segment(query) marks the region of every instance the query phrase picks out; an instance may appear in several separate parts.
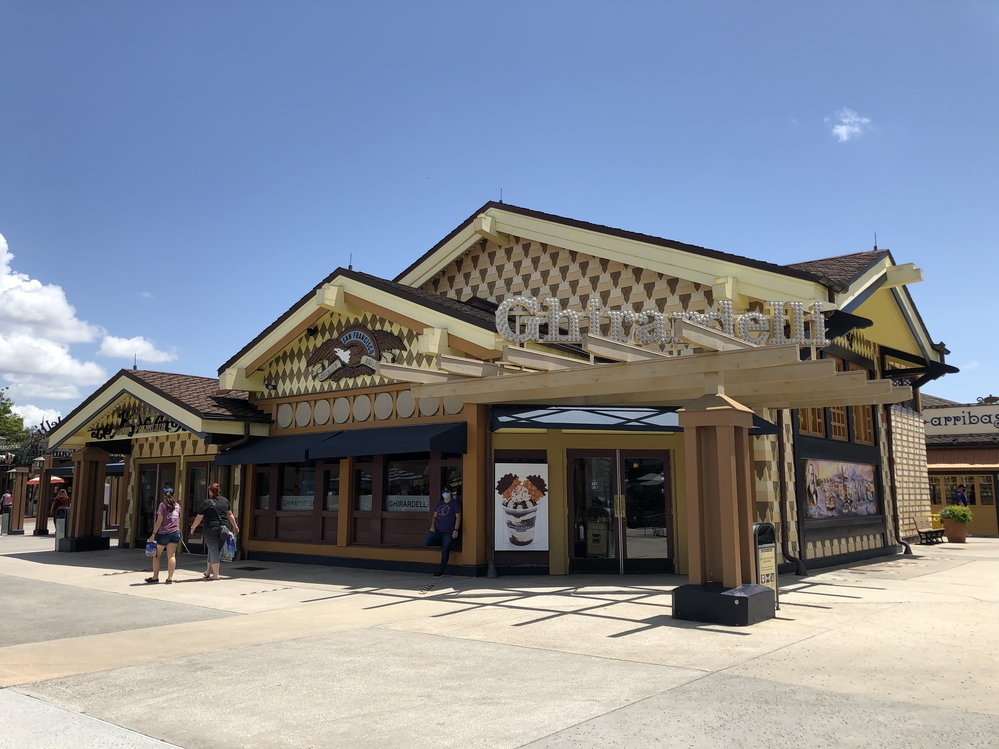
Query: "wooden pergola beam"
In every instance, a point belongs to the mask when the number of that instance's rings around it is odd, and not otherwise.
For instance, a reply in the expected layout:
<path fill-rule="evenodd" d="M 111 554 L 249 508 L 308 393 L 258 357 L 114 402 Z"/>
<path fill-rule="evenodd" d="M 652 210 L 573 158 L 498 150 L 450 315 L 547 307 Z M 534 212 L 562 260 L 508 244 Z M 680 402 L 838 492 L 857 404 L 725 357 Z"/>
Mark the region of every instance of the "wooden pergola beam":
<path fill-rule="evenodd" d="M 582 335 L 582 348 L 591 355 L 620 362 L 635 362 L 667 359 L 671 357 L 663 352 L 613 340 L 602 336 L 586 333 Z"/>
<path fill-rule="evenodd" d="M 553 372 L 572 370 L 582 368 L 589 368 L 593 366 L 589 361 L 538 350 L 508 346 L 503 350 L 502 361 L 511 364 L 529 367 L 538 370 Z"/>
<path fill-rule="evenodd" d="M 620 364 L 585 365 L 579 369 L 554 372 L 539 372 L 417 386 L 413 392 L 415 397 L 440 397 L 457 396 L 468 402 L 499 402 L 479 399 L 479 396 L 495 397 L 499 393 L 534 391 L 551 393 L 590 386 L 613 391 L 622 389 L 624 384 L 642 381 L 663 381 L 685 375 L 762 369 L 791 364 L 802 364 L 796 347 L 758 348 L 753 350 L 670 357 L 661 360 Z"/>

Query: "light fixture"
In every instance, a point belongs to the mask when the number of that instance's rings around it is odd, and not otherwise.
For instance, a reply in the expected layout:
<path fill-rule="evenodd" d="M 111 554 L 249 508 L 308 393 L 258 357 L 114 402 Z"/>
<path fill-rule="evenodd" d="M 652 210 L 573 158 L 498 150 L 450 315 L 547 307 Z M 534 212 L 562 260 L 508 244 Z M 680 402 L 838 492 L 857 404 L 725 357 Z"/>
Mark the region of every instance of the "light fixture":
<path fill-rule="evenodd" d="M 276 384 L 271 382 L 266 382 L 264 385 L 265 389 L 269 391 L 275 391 L 278 389 Z"/>

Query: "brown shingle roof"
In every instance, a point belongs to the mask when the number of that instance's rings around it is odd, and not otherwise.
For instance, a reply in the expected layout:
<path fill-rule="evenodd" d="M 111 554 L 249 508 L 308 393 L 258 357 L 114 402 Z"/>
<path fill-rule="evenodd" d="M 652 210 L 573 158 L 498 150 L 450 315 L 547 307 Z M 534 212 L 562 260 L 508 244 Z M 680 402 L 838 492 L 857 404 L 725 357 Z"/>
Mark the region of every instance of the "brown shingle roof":
<path fill-rule="evenodd" d="M 241 391 L 219 392 L 218 379 L 183 374 L 124 369 L 120 372 L 127 377 L 137 381 L 156 391 L 165 398 L 207 419 L 248 421 L 269 423 L 271 418 L 248 401 L 248 393 Z"/>
<path fill-rule="evenodd" d="M 920 403 L 923 408 L 929 408 L 950 407 L 964 405 L 957 402 L 945 399 L 921 392 L 920 397 Z"/>
<path fill-rule="evenodd" d="M 999 435 L 995 434 L 967 434 L 963 435 L 926 435 L 926 443 L 928 447 L 946 447 L 955 446 L 967 447 L 974 446 L 992 446 L 999 445 Z"/>
<path fill-rule="evenodd" d="M 873 250 L 869 251 L 797 263 L 789 264 L 785 267 L 813 274 L 838 291 L 844 291 L 874 265 L 890 255 L 889 250 Z"/>

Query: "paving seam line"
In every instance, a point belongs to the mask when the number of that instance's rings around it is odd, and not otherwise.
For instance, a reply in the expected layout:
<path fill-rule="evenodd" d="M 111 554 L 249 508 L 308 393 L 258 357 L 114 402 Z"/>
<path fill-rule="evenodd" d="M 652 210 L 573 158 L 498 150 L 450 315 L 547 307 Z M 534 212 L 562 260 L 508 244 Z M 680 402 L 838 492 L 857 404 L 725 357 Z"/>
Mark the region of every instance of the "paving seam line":
<path fill-rule="evenodd" d="M 79 712 L 65 708 L 55 704 L 24 693 L 9 687 L 3 687 L 2 690 L 16 694 L 20 697 L 37 702 L 49 708 L 81 717 L 87 721 L 94 722 L 106 726 L 110 726 L 117 730 L 133 736 L 138 736 L 161 744 L 164 749 L 184 749 L 177 745 L 166 742 L 156 737 L 107 721 L 101 719 L 83 712 Z"/>

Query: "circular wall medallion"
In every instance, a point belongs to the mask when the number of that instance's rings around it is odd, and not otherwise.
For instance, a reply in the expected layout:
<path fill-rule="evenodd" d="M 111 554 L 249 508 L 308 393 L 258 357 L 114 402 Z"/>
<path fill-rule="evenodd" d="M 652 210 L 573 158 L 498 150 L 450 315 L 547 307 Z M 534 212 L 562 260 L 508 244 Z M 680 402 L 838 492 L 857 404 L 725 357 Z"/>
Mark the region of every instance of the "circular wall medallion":
<path fill-rule="evenodd" d="M 298 404 L 296 408 L 295 419 L 297 427 L 304 427 L 309 426 L 311 422 L 312 410 L 310 402 L 303 401 Z"/>
<path fill-rule="evenodd" d="M 329 400 L 323 399 L 316 402 L 313 412 L 314 423 L 318 425 L 323 425 L 329 422 L 331 411 Z"/>
<path fill-rule="evenodd" d="M 438 412 L 440 404 L 440 399 L 436 397 L 430 398 L 420 398 L 419 403 L 420 413 L 424 416 L 433 416 Z"/>
<path fill-rule="evenodd" d="M 391 393 L 383 392 L 376 396 L 374 404 L 374 412 L 377 419 L 383 420 L 391 417 L 393 409 L 393 399 Z"/>
<path fill-rule="evenodd" d="M 349 399 L 342 397 L 335 399 L 332 412 L 335 423 L 340 424 L 345 423 L 350 417 L 350 403 Z"/>
<path fill-rule="evenodd" d="M 359 395 L 354 398 L 353 409 L 354 421 L 365 421 L 371 416 L 371 401 L 368 395 Z"/>
<path fill-rule="evenodd" d="M 415 413 L 416 405 L 415 399 L 410 390 L 400 391 L 397 396 L 396 401 L 396 413 L 399 418 L 409 418 Z"/>
<path fill-rule="evenodd" d="M 448 396 L 443 399 L 443 402 L 445 413 L 450 414 L 459 414 L 462 410 L 463 406 L 463 402 L 461 398 L 456 396 Z"/>
<path fill-rule="evenodd" d="M 294 410 L 291 404 L 286 403 L 280 405 L 277 410 L 277 423 L 280 428 L 288 428 L 291 424 L 294 417 Z"/>

